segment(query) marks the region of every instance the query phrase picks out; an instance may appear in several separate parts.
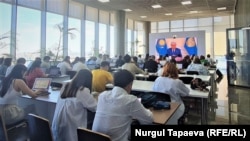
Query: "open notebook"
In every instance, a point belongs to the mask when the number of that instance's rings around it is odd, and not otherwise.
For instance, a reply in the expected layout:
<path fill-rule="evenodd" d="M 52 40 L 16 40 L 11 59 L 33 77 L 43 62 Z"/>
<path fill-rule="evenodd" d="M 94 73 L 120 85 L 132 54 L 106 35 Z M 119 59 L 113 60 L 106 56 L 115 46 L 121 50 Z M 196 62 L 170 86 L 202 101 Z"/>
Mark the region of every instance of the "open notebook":
<path fill-rule="evenodd" d="M 50 78 L 36 78 L 34 83 L 33 86 L 32 90 L 37 90 L 42 89 L 43 90 L 41 94 L 38 95 L 46 95 L 50 94 L 49 89 L 50 84 L 52 79 Z"/>

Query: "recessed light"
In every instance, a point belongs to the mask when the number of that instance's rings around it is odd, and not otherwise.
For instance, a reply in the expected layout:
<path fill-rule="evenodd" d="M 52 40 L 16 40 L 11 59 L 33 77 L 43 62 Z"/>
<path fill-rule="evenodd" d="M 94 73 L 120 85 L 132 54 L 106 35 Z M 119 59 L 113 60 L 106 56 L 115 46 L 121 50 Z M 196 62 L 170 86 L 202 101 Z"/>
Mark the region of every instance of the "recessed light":
<path fill-rule="evenodd" d="M 198 13 L 198 11 L 190 11 L 189 13 L 191 14 Z"/>
<path fill-rule="evenodd" d="M 217 8 L 217 10 L 226 10 L 226 7 L 219 7 L 221 8 Z"/>
<path fill-rule="evenodd" d="M 182 1 L 182 3 L 181 1 L 182 5 L 189 5 L 193 3 L 190 1 Z"/>
<path fill-rule="evenodd" d="M 154 5 L 152 5 L 152 8 L 161 8 L 162 6 L 158 4 Z"/>
<path fill-rule="evenodd" d="M 171 13 L 167 13 L 164 15 L 170 16 L 174 14 Z"/>
<path fill-rule="evenodd" d="M 98 1 L 103 3 L 110 2 L 110 0 L 98 0 Z"/>
<path fill-rule="evenodd" d="M 131 12 L 133 10 L 129 9 L 122 9 L 127 12 Z"/>
<path fill-rule="evenodd" d="M 147 18 L 147 16 L 139 16 L 142 18 Z"/>

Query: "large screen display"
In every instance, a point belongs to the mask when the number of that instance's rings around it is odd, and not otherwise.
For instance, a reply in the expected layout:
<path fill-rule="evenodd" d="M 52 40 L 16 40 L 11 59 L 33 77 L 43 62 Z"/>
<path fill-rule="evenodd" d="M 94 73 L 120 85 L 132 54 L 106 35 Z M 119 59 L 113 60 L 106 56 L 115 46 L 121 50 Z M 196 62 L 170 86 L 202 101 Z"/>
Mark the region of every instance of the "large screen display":
<path fill-rule="evenodd" d="M 156 56 L 166 56 L 166 55 L 170 56 L 174 56 L 183 57 L 187 55 L 197 55 L 197 38 L 195 37 L 185 37 L 183 38 L 162 38 L 156 39 L 155 47 L 156 49 Z"/>

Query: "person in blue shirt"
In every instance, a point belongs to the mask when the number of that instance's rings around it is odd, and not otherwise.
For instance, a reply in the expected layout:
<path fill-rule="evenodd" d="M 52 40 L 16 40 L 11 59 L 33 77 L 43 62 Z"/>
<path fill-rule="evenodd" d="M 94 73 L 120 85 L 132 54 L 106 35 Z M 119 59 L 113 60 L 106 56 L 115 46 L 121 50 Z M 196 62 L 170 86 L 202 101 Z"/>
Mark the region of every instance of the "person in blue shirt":
<path fill-rule="evenodd" d="M 192 54 L 197 55 L 197 47 L 196 42 L 194 37 L 188 37 L 187 36 L 186 41 L 184 45 L 184 47 L 187 51 L 189 55 L 194 55 Z"/>
<path fill-rule="evenodd" d="M 167 53 L 167 46 L 166 42 L 164 38 L 160 38 L 162 39 L 157 39 L 156 46 L 157 53 L 160 55 L 158 56 L 162 55 L 160 56 L 165 56 Z"/>
<path fill-rule="evenodd" d="M 179 56 L 182 57 L 182 54 L 180 49 L 176 47 L 176 42 L 171 42 L 171 47 L 167 50 L 167 54 L 170 56 L 174 56 L 175 57 Z"/>

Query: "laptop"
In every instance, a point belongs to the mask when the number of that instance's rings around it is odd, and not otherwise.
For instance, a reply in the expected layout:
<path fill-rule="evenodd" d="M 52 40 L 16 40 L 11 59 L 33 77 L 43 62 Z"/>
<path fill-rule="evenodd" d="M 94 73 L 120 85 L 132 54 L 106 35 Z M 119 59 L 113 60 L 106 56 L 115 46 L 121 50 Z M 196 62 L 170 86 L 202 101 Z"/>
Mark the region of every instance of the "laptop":
<path fill-rule="evenodd" d="M 50 94 L 49 89 L 50 84 L 52 80 L 51 78 L 36 78 L 34 83 L 33 86 L 32 90 L 37 90 L 41 89 L 44 91 L 40 92 L 42 93 L 38 95 L 42 96 L 40 95 L 46 95 Z"/>
<path fill-rule="evenodd" d="M 176 63 L 178 64 L 176 64 L 178 69 L 182 69 L 182 64 Z"/>
<path fill-rule="evenodd" d="M 54 67 L 52 68 L 50 68 L 49 71 L 48 77 L 59 77 L 61 75 L 60 72 L 60 68 Z"/>

